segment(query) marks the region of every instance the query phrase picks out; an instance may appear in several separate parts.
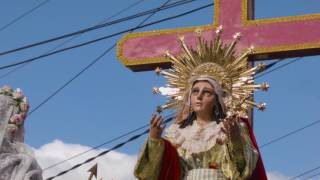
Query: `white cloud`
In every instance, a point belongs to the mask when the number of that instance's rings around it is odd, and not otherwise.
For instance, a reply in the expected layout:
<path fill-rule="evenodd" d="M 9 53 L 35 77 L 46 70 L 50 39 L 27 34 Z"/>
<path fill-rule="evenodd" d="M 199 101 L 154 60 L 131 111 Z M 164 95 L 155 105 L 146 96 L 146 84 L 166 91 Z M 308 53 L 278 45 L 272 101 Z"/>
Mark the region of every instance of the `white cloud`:
<path fill-rule="evenodd" d="M 134 179 L 133 172 L 134 165 L 136 161 L 136 156 L 117 152 L 116 151 L 112 151 L 105 155 L 98 158 L 92 162 L 91 162 L 65 174 L 58 178 L 54 178 L 57 180 L 71 180 L 88 179 L 89 174 L 88 169 L 98 162 L 98 179 L 109 180 L 113 179 L 116 180 L 128 180 Z M 43 169 L 51 165 L 62 161 L 76 154 L 78 154 L 88 150 L 92 147 L 90 147 L 77 144 L 67 144 L 59 140 L 56 140 L 52 142 L 43 146 L 38 149 L 34 149 L 35 154 L 39 164 Z M 55 175 L 62 171 L 66 170 L 79 163 L 84 161 L 89 158 L 94 156 L 107 149 L 103 149 L 99 150 L 94 150 L 57 166 L 44 171 L 43 173 L 44 179 Z"/>
<path fill-rule="evenodd" d="M 278 172 L 267 172 L 268 180 L 289 180 L 293 178 L 293 177 L 286 176 Z"/>
<path fill-rule="evenodd" d="M 82 166 L 59 177 L 54 179 L 59 180 L 75 180 L 88 179 L 89 174 L 88 169 L 98 162 L 98 180 L 102 179 L 103 180 L 130 180 L 135 179 L 133 175 L 133 170 L 136 159 L 136 155 L 130 155 L 114 151 L 112 151 L 105 155 L 98 158 L 92 162 Z M 39 164 L 43 169 L 51 165 L 62 161 L 72 156 L 86 151 L 90 149 L 91 147 L 81 145 L 77 144 L 67 144 L 59 140 L 56 140 L 52 142 L 43 146 L 38 149 L 34 149 L 35 154 Z M 94 150 L 57 166 L 44 171 L 43 173 L 44 179 L 55 175 L 62 171 L 66 170 L 79 163 L 84 161 L 89 158 L 94 156 L 107 149 L 102 149 L 98 150 Z M 293 177 L 286 176 L 278 172 L 268 172 L 267 175 L 269 180 L 289 180 Z"/>

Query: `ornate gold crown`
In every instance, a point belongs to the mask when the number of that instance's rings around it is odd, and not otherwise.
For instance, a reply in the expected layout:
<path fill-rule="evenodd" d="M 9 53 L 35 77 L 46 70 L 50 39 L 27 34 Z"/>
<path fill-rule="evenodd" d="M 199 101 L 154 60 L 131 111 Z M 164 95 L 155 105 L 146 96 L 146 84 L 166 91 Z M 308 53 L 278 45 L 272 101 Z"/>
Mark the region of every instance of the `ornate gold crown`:
<path fill-rule="evenodd" d="M 155 73 L 162 74 L 168 81 L 167 87 L 153 88 L 153 92 L 165 95 L 169 97 L 169 100 L 163 105 L 158 108 L 159 112 L 165 109 L 175 109 L 181 106 L 187 95 L 189 89 L 192 84 L 190 82 L 194 79 L 205 77 L 213 79 L 222 87 L 224 96 L 223 98 L 227 111 L 227 115 L 235 115 L 246 118 L 249 108 L 256 107 L 260 110 L 264 110 L 266 105 L 265 103 L 255 103 L 252 96 L 254 92 L 258 89 L 266 91 L 269 87 L 268 83 L 254 84 L 254 75 L 257 71 L 261 71 L 266 65 L 260 64 L 254 67 L 250 68 L 248 62 L 248 55 L 253 54 L 253 47 L 248 48 L 246 51 L 236 56 L 235 47 L 240 38 L 240 33 L 236 33 L 232 42 L 228 44 L 224 44 L 221 40 L 222 27 L 220 26 L 216 31 L 216 38 L 212 41 L 208 41 L 203 38 L 201 34 L 201 30 L 196 30 L 198 42 L 196 49 L 192 49 L 185 44 L 183 36 L 179 38 L 178 41 L 183 51 L 180 55 L 176 57 L 170 54 L 169 51 L 165 52 L 166 57 L 170 59 L 172 66 L 170 69 L 164 70 L 157 68 Z"/>

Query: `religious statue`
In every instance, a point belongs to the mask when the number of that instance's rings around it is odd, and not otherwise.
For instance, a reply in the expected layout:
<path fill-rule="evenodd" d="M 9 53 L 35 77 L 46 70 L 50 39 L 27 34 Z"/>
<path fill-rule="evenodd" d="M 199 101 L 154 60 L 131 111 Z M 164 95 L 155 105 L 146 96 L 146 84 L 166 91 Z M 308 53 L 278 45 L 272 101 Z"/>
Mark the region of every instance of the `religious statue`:
<path fill-rule="evenodd" d="M 178 38 L 183 53 L 177 56 L 172 55 L 166 51 L 166 56 L 173 66 L 168 70 L 156 69 L 157 73 L 163 75 L 167 80 L 167 87 L 154 88 L 154 92 L 159 93 L 168 97 L 166 104 L 160 106 L 159 110 L 172 109 L 177 112 L 176 120 L 166 130 L 162 137 L 163 125 L 163 117 L 154 115 L 151 118 L 149 136 L 142 148 L 135 169 L 135 175 L 138 179 L 147 180 L 225 180 L 229 179 L 233 180 L 244 179 L 263 180 L 267 179 L 259 150 L 248 119 L 248 113 L 253 106 L 261 110 L 265 109 L 265 103 L 254 103 L 252 95 L 256 89 L 268 90 L 268 83 L 254 84 L 253 75 L 265 66 L 261 65 L 250 68 L 247 60 L 254 48 L 250 47 L 247 51 L 237 54 L 235 48 L 240 38 L 240 33 L 235 33 L 233 42 L 227 43 L 222 42 L 221 38 L 222 26 L 216 29 L 215 40 L 209 41 L 202 37 L 201 30 L 197 30 L 197 45 L 189 48 L 185 43 L 183 37 Z"/>
<path fill-rule="evenodd" d="M 0 180 L 42 180 L 42 170 L 38 164 L 30 147 L 24 143 L 24 123 L 29 107 L 27 100 L 20 88 L 13 90 L 10 86 L 5 86 L 0 89 Z"/>

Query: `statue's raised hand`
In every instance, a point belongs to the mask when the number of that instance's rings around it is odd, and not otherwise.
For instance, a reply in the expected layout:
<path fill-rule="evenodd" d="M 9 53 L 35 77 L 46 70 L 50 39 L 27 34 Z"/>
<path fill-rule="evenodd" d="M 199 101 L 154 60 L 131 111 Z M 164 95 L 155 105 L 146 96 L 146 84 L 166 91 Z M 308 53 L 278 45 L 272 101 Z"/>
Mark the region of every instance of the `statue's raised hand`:
<path fill-rule="evenodd" d="M 150 130 L 149 134 L 150 138 L 156 139 L 160 139 L 164 128 L 164 125 L 162 124 L 163 120 L 161 116 L 153 115 L 152 116 L 150 122 Z"/>

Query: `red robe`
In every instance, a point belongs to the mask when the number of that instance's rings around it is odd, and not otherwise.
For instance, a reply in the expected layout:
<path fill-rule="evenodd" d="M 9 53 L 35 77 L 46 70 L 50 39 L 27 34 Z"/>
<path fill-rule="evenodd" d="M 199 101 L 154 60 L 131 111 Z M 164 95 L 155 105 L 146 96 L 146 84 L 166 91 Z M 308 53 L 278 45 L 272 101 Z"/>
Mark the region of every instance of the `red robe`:
<path fill-rule="evenodd" d="M 159 180 L 180 180 L 181 176 L 181 171 L 178 153 L 177 152 L 175 148 L 173 147 L 169 141 L 164 139 L 164 146 L 165 146 L 164 150 L 164 154 L 162 162 L 161 169 L 159 177 Z M 267 180 L 267 176 L 265 170 L 261 157 L 258 146 L 257 145 L 256 140 L 250 125 L 249 124 L 247 120 L 243 120 L 246 124 L 248 128 L 251 140 L 253 144 L 256 148 L 258 151 L 259 156 L 258 159 L 256 167 L 251 176 L 250 180 Z"/>

